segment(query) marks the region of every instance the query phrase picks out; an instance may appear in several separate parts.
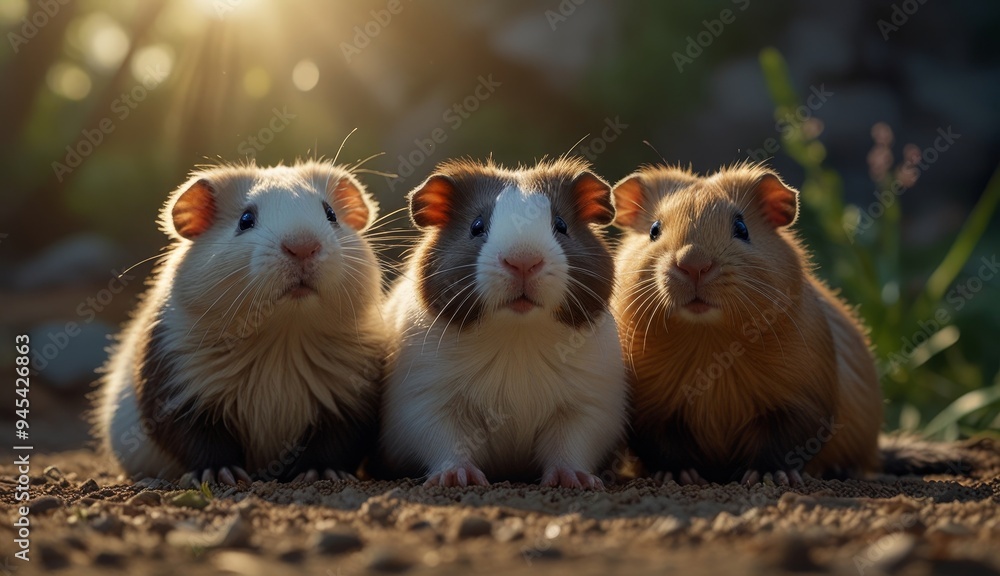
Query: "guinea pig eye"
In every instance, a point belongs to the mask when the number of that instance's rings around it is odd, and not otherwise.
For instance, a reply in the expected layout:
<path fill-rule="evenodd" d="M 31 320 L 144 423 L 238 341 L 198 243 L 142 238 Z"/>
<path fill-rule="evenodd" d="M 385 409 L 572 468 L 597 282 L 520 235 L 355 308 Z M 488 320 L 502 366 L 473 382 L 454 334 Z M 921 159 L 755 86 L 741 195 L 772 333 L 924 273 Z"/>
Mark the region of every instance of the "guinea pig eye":
<path fill-rule="evenodd" d="M 749 231 L 741 215 L 735 215 L 733 223 L 733 237 L 744 241 L 745 242 L 749 242 Z"/>
<path fill-rule="evenodd" d="M 323 206 L 325 211 L 326 219 L 332 223 L 336 223 L 337 221 L 336 215 L 334 211 L 331 206 L 327 203 L 323 201 Z"/>
<path fill-rule="evenodd" d="M 470 230 L 472 236 L 477 237 L 482 236 L 485 232 L 485 225 L 482 217 L 477 217 L 472 223 Z"/>
<path fill-rule="evenodd" d="M 241 216 L 238 222 L 238 228 L 241 232 L 254 227 L 256 222 L 256 217 L 253 211 L 248 209 Z"/>
<path fill-rule="evenodd" d="M 650 239 L 653 241 L 657 240 L 661 236 L 662 230 L 662 224 L 660 220 L 656 220 L 651 226 L 650 231 Z"/>
<path fill-rule="evenodd" d="M 568 228 L 566 222 L 560 217 L 556 215 L 554 222 L 554 228 L 556 232 L 566 235 Z"/>

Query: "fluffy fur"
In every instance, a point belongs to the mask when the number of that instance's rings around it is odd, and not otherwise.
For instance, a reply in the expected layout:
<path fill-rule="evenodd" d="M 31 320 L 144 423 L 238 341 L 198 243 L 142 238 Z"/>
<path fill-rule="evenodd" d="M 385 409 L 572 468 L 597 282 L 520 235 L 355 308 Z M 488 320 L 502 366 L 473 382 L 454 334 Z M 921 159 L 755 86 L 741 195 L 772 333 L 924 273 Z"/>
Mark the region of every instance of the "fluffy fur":
<path fill-rule="evenodd" d="M 614 218 L 609 189 L 582 161 L 563 159 L 517 170 L 463 161 L 446 163 L 410 195 L 412 217 L 424 234 L 404 274 L 392 290 L 386 311 L 394 335 L 393 355 L 387 375 L 383 406 L 382 453 L 387 466 L 397 474 L 428 475 L 428 483 L 447 485 L 486 484 L 487 478 L 532 481 L 575 487 L 599 487 L 601 481 L 593 474 L 619 441 L 624 427 L 626 388 L 617 331 L 607 307 L 612 287 L 613 261 L 598 229 Z M 522 274 L 511 262 L 529 271 Z"/>
<path fill-rule="evenodd" d="M 327 162 L 309 162 L 261 169 L 252 165 L 228 165 L 203 169 L 171 195 L 163 211 L 160 225 L 176 240 L 166 253 L 149 289 L 109 360 L 96 414 L 97 434 L 129 475 L 174 479 L 187 472 L 212 475 L 224 468 L 244 468 L 257 477 L 287 479 L 312 471 L 352 474 L 374 442 L 377 429 L 377 385 L 385 346 L 385 329 L 380 314 L 380 270 L 363 232 L 373 219 L 378 208 L 350 173 Z M 255 214 L 254 226 L 241 231 L 237 224 L 248 209 Z M 336 222 L 331 221 L 324 201 L 332 209 Z"/>
<path fill-rule="evenodd" d="M 613 306 L 621 331 L 636 406 L 630 443 L 650 472 L 675 474 L 687 481 L 754 481 L 764 473 L 776 472 L 781 479 L 798 478 L 799 472 L 851 474 L 874 469 L 878 464 L 877 438 L 882 419 L 882 400 L 875 366 L 863 328 L 854 312 L 814 276 L 805 250 L 789 227 L 797 215 L 797 193 L 771 172 L 758 165 L 738 165 L 704 178 L 671 166 L 644 168 L 616 185 L 617 224 L 627 232 L 615 261 L 620 275 Z M 749 233 L 749 242 L 736 236 L 738 214 Z"/>

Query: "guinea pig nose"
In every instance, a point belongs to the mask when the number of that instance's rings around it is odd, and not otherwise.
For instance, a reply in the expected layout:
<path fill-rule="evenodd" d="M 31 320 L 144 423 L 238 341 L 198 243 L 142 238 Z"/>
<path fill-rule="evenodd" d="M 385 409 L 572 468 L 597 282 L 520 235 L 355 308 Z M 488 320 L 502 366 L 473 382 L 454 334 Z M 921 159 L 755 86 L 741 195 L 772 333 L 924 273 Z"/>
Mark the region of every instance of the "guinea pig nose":
<path fill-rule="evenodd" d="M 675 266 L 682 272 L 693 279 L 698 280 L 702 274 L 709 272 L 713 265 L 711 258 L 699 251 L 687 251 L 687 252 L 676 260 Z"/>
<path fill-rule="evenodd" d="M 501 257 L 502 264 L 508 271 L 518 276 L 529 277 L 539 272 L 544 267 L 544 260 L 541 255 L 533 254 L 524 254 L 522 255 Z"/>
<path fill-rule="evenodd" d="M 314 238 L 304 238 L 302 239 L 286 240 L 282 242 L 282 248 L 284 253 L 293 258 L 301 261 L 305 261 L 311 258 L 320 251 L 321 245 L 319 241 Z"/>

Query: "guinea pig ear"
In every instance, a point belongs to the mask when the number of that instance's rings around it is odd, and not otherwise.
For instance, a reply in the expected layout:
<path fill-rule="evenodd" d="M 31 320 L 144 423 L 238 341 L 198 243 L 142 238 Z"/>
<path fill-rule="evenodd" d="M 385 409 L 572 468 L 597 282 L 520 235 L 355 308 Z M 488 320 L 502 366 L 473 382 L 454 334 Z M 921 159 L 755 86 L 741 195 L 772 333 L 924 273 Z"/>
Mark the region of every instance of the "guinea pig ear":
<path fill-rule="evenodd" d="M 452 199 L 456 186 L 453 179 L 443 174 L 434 174 L 409 194 L 408 198 L 411 216 L 415 225 L 421 228 L 445 226 L 449 221 L 449 217 Z"/>
<path fill-rule="evenodd" d="M 163 220 L 168 231 L 172 231 L 183 238 L 191 240 L 199 236 L 209 229 L 215 220 L 217 209 L 215 198 L 216 193 L 211 183 L 206 178 L 200 178 L 185 189 L 181 189 L 174 195 L 172 203 L 168 203 L 169 211 L 169 218 L 165 212 Z"/>
<path fill-rule="evenodd" d="M 778 176 L 772 173 L 766 173 L 757 183 L 754 190 L 765 217 L 777 228 L 789 226 L 796 220 L 798 211 L 798 191 L 784 184 Z"/>
<path fill-rule="evenodd" d="M 578 216 L 582 221 L 601 226 L 605 226 L 611 223 L 615 217 L 615 208 L 613 203 L 609 184 L 591 172 L 584 171 L 575 178 L 571 185 Z"/>
<path fill-rule="evenodd" d="M 343 223 L 360 232 L 365 230 L 376 218 L 378 210 L 378 205 L 363 186 L 352 175 L 348 174 L 336 180 L 331 179 L 328 184 L 327 193 L 329 201 L 335 212 L 338 222 Z"/>
<path fill-rule="evenodd" d="M 647 216 L 651 208 L 650 203 L 652 199 L 641 173 L 635 172 L 618 182 L 613 189 L 613 193 L 616 215 L 614 221 L 615 226 L 622 228 L 635 228 L 643 230 L 650 224 Z"/>

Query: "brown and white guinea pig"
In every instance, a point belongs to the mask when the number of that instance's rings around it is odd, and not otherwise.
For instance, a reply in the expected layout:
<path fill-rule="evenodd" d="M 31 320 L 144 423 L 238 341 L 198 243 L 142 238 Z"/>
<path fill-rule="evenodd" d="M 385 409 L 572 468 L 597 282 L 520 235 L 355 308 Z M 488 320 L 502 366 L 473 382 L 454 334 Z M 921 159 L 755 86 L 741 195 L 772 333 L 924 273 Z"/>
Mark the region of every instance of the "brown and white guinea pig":
<path fill-rule="evenodd" d="M 789 227 L 797 217 L 798 193 L 767 168 L 743 163 L 703 178 L 679 168 L 655 166 L 639 170 L 615 185 L 616 224 L 627 232 L 615 260 L 619 278 L 613 303 L 631 381 L 634 407 L 630 444 L 649 473 L 690 483 L 741 481 L 752 485 L 771 472 L 780 484 L 801 484 L 801 473 L 851 475 L 875 469 L 879 462 L 877 439 L 882 420 L 882 399 L 875 365 L 864 330 L 854 312 L 813 274 L 806 251 Z"/>
<path fill-rule="evenodd" d="M 237 480 L 351 477 L 376 441 L 378 405 L 376 382 L 381 376 L 386 330 L 380 315 L 380 269 L 364 232 L 374 219 L 378 207 L 348 170 L 323 161 L 312 161 L 289 166 L 224 165 L 200 170 L 170 196 L 162 212 L 161 226 L 174 240 L 141 304 L 109 358 L 96 412 L 98 437 L 130 476 L 173 480 L 183 475 L 193 480 L 234 484 Z"/>
<path fill-rule="evenodd" d="M 381 453 L 384 464 L 394 475 L 427 476 L 426 484 L 446 486 L 487 485 L 490 480 L 538 481 L 549 486 L 600 488 L 603 482 L 594 474 L 623 437 L 627 389 L 617 330 L 608 307 L 613 287 L 613 259 L 600 231 L 614 219 L 610 186 L 593 174 L 583 160 L 563 158 L 511 171 L 488 162 L 447 161 L 409 195 L 410 215 L 423 234 L 402 275 L 391 291 L 385 315 L 394 339 L 383 394 Z"/>

